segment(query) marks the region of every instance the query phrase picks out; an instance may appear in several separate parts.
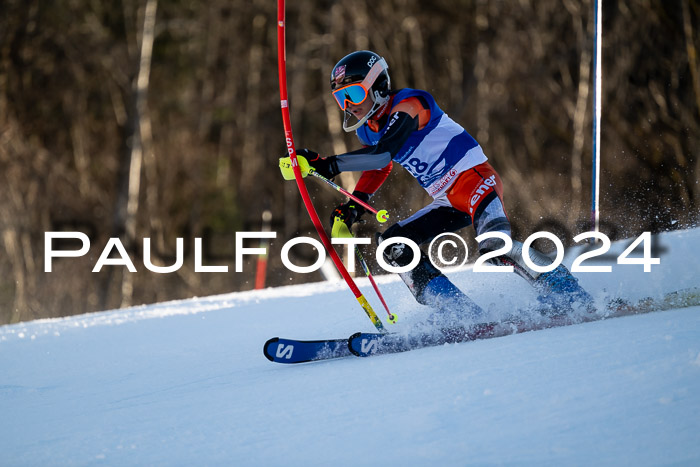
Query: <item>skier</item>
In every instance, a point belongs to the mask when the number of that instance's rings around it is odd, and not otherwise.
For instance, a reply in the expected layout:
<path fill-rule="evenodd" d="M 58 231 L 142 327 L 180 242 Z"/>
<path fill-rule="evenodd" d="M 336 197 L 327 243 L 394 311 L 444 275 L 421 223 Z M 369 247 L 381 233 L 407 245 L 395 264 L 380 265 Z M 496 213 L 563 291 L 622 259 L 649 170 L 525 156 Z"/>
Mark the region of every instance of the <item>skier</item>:
<path fill-rule="evenodd" d="M 352 194 L 366 202 L 386 180 L 395 162 L 404 167 L 433 198 L 433 202 L 408 217 L 392 225 L 376 239 L 378 243 L 393 237 L 406 237 L 419 245 L 427 243 L 440 234 L 473 225 L 478 236 L 488 232 L 500 232 L 510 237 L 511 227 L 503 204 L 503 187 L 499 176 L 489 163 L 480 145 L 459 125 L 440 109 L 432 95 L 423 90 L 407 89 L 392 90 L 386 61 L 372 51 L 356 51 L 342 58 L 332 69 L 330 83 L 333 98 L 344 112 L 343 128 L 347 132 L 355 131 L 364 148 L 355 151 L 323 158 L 307 148 L 297 151 L 298 163 L 305 177 L 311 168 L 328 179 L 344 171 L 363 171 Z M 592 309 L 592 299 L 563 264 L 548 273 L 539 273 L 528 267 L 522 259 L 522 242 L 514 241 L 510 252 L 490 260 L 491 264 L 513 266 L 515 272 L 529 282 L 538 292 L 540 302 L 552 312 L 557 313 L 570 310 L 574 305 Z M 399 274 L 418 302 L 438 310 L 466 312 L 470 318 L 477 318 L 483 311 L 432 264 L 425 252 L 421 252 L 420 260 L 414 269 Z M 349 227 L 367 211 L 353 199 L 336 207 L 331 216 L 331 223 L 343 221 Z M 397 268 L 408 265 L 413 261 L 413 250 L 404 243 L 395 243 L 384 250 L 384 259 Z M 479 251 L 482 255 L 502 247 L 504 242 L 497 238 L 490 238 L 479 243 Z M 286 179 L 294 179 L 289 157 L 280 159 L 280 167 Z M 544 255 L 531 249 L 530 256 L 534 264 L 545 266 L 552 262 Z"/>

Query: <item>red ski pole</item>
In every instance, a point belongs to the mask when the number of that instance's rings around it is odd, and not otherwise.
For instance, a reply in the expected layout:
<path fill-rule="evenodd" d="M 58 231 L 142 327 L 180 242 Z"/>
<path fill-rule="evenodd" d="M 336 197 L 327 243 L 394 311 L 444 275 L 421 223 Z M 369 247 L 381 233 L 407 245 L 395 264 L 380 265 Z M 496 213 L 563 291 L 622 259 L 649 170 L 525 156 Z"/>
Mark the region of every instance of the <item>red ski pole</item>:
<path fill-rule="evenodd" d="M 321 180 L 344 195 L 353 200 L 375 215 L 378 222 L 383 223 L 387 221 L 389 217 L 387 211 L 383 209 L 382 210 L 378 210 L 374 208 L 370 205 L 364 201 L 355 196 L 351 193 L 327 178 L 319 174 L 314 170 L 310 170 L 310 174 L 315 177 Z"/>
<path fill-rule="evenodd" d="M 355 244 L 355 253 L 365 274 L 368 278 L 377 295 L 384 307 L 388 315 L 388 319 L 391 324 L 395 324 L 397 321 L 396 315 L 391 312 L 378 286 L 375 281 L 367 264 L 358 246 Z M 335 217 L 332 229 L 332 238 L 354 238 L 347 225 L 339 217 Z"/>

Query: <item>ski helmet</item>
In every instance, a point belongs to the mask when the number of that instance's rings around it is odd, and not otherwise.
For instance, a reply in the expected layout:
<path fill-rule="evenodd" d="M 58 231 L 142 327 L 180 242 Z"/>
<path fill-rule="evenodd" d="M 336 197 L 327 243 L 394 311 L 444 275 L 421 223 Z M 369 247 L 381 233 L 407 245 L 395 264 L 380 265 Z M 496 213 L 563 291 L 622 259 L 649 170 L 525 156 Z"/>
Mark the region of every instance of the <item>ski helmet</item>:
<path fill-rule="evenodd" d="M 333 68 L 330 79 L 331 90 L 336 101 L 344 112 L 343 129 L 347 132 L 356 130 L 389 101 L 390 81 L 387 62 L 376 53 L 365 50 L 352 52 L 340 60 Z M 348 124 L 348 119 L 353 116 L 347 108 L 347 103 L 360 104 L 368 97 L 373 100 L 373 105 L 369 112 L 356 123 L 350 126 Z"/>

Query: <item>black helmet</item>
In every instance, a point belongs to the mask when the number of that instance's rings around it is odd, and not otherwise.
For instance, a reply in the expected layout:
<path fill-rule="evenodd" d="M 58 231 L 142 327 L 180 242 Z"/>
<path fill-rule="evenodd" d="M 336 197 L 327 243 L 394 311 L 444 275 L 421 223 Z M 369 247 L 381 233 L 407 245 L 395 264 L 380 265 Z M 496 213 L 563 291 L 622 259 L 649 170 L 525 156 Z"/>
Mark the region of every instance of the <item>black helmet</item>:
<path fill-rule="evenodd" d="M 348 118 L 353 115 L 345 109 L 345 120 L 343 125 L 344 131 L 352 131 L 360 127 L 370 117 L 389 101 L 390 78 L 387 70 L 388 66 L 383 58 L 371 51 L 363 50 L 351 53 L 342 58 L 333 68 L 330 78 L 330 83 L 332 91 L 354 83 L 362 83 L 375 65 L 379 64 L 379 72 L 371 82 L 364 82 L 369 86 L 368 93 L 374 103 L 372 109 L 355 125 L 347 126 Z M 340 100 L 341 108 L 345 108 Z"/>

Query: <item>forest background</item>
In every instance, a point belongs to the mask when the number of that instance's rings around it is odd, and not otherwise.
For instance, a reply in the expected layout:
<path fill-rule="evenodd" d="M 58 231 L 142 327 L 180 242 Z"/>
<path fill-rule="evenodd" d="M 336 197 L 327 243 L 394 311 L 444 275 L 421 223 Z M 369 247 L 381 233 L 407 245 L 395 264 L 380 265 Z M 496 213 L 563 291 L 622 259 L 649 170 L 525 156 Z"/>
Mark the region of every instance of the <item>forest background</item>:
<path fill-rule="evenodd" d="M 2 0 L 0 26 L 0 324 L 253 288 L 256 259 L 248 256 L 241 273 L 234 272 L 234 233 L 261 230 L 261 214 L 269 208 L 277 238 L 271 242 L 267 286 L 321 280 L 320 273 L 294 274 L 281 264 L 280 249 L 287 240 L 302 235 L 316 236 L 294 183 L 282 181 L 276 162 L 285 152 L 277 81 L 276 2 L 269 0 L 120 0 L 109 2 L 90 0 Z M 593 0 L 398 0 L 341 2 L 326 0 L 295 0 L 287 4 L 287 60 L 292 123 L 297 145 L 330 155 L 359 147 L 354 137 L 341 131 L 341 113 L 328 92 L 329 73 L 335 62 L 351 51 L 370 48 L 388 59 L 393 88 L 414 87 L 431 91 L 442 108 L 478 140 L 505 183 L 505 202 L 518 239 L 543 229 L 556 234 L 569 246 L 574 235 L 590 229 L 592 105 Z M 698 225 L 700 157 L 700 69 L 698 62 L 700 2 L 693 0 L 603 1 L 603 88 L 601 202 L 602 230 L 614 239 Z M 372 201 L 398 219 L 429 203 L 429 197 L 397 166 Z M 44 238 L 47 231 L 79 231 L 88 234 L 92 247 L 85 257 L 53 259 L 52 272 L 44 272 Z M 91 272 L 110 237 L 119 237 L 139 272 L 113 265 Z M 173 264 L 177 238 L 184 238 L 185 264 L 176 273 L 158 274 L 144 268 L 142 239 L 151 238 L 153 264 Z M 322 219 L 344 198 L 311 179 L 308 185 Z M 229 273 L 195 273 L 194 246 L 194 238 L 202 238 L 205 265 L 229 265 Z M 294 248 L 295 262 L 311 261 L 313 251 Z M 345 174 L 336 180 L 351 190 L 357 174 Z M 370 219 L 358 233 L 368 237 L 379 227 Z M 67 241 L 53 247 L 71 249 L 81 245 Z"/>

